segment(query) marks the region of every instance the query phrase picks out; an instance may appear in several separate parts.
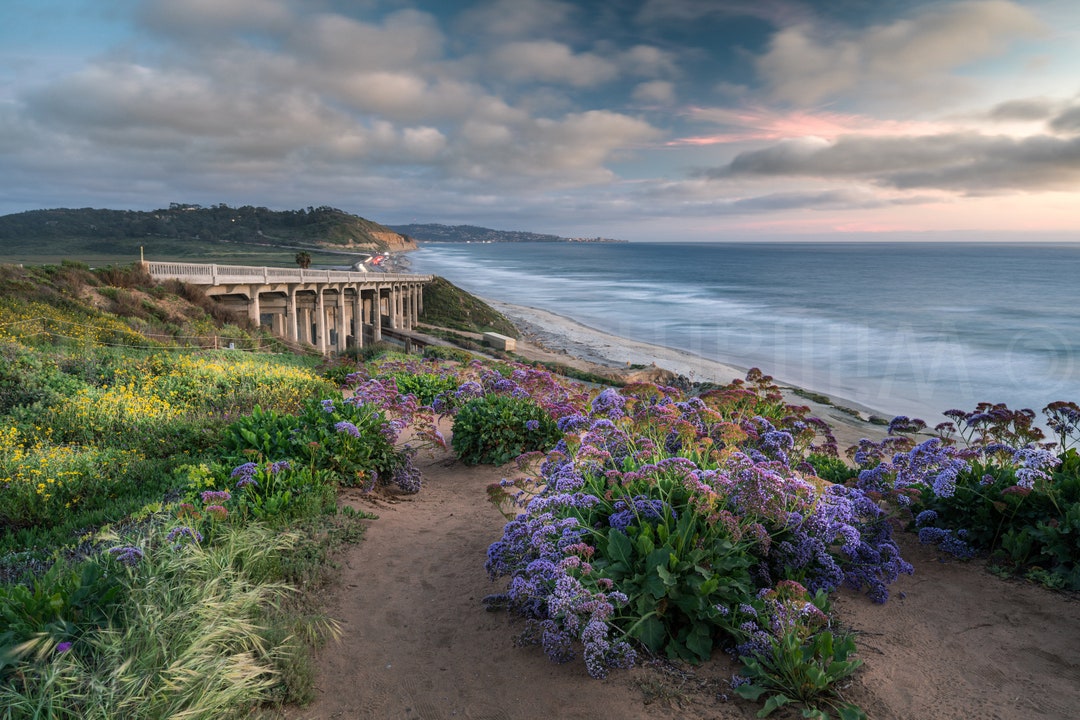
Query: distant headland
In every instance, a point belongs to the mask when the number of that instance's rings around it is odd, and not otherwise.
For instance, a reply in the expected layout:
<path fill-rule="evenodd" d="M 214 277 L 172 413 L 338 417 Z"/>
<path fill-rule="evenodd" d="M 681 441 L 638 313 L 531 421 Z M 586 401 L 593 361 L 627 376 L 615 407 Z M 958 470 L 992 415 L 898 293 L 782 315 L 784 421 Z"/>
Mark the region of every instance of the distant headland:
<path fill-rule="evenodd" d="M 469 225 L 417 224 L 387 226 L 393 230 L 418 242 L 453 243 L 565 243 L 569 242 L 584 243 L 624 243 L 628 241 L 601 237 L 575 237 L 571 238 L 523 231 L 505 231 Z"/>

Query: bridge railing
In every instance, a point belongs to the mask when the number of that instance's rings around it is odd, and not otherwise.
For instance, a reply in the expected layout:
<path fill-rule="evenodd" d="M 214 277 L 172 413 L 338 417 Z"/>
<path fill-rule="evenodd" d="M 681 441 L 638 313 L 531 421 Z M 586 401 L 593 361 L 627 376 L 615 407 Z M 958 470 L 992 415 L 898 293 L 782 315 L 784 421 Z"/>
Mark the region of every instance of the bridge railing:
<path fill-rule="evenodd" d="M 393 273 L 375 273 L 329 270 L 208 264 L 171 262 L 144 262 L 150 276 L 159 280 L 174 279 L 193 284 L 219 285 L 224 284 L 243 284 L 353 282 L 381 283 L 386 282 L 430 282 L 432 275 Z"/>

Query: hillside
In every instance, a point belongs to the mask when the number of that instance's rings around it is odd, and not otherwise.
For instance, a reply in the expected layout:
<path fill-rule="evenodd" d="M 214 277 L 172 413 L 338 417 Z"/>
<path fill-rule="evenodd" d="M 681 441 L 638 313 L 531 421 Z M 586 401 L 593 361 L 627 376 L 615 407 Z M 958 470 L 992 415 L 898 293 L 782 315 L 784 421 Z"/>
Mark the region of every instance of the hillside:
<path fill-rule="evenodd" d="M 522 231 L 505 231 L 469 225 L 419 224 L 391 226 L 394 230 L 420 242 L 476 243 L 487 242 L 513 243 L 536 242 L 625 242 L 618 240 L 603 238 L 567 238 L 549 234 L 544 234 Z"/>
<path fill-rule="evenodd" d="M 244 206 L 235 208 L 220 204 L 209 207 L 174 203 L 169 208 L 150 211 L 116 210 L 87 208 L 38 210 L 0 216 L 0 241 L 5 259 L 29 262 L 67 257 L 84 259 L 121 255 L 131 258 L 138 255 L 139 247 L 149 246 L 157 259 L 183 259 L 201 255 L 226 256 L 218 261 L 236 262 L 228 257 L 238 247 L 265 253 L 265 248 L 288 250 L 304 249 L 332 253 L 355 251 L 401 251 L 415 248 L 415 244 L 403 235 L 372 221 L 329 207 L 276 211 L 261 207 Z M 282 260 L 292 261 L 290 253 L 281 253 Z"/>

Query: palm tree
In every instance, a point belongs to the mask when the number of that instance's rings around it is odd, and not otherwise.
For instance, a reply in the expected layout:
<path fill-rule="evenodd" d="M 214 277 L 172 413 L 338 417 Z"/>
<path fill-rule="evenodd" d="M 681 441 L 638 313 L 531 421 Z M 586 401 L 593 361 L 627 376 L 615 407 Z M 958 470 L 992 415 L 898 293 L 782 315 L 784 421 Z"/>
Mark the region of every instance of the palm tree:
<path fill-rule="evenodd" d="M 295 254 L 295 261 L 301 269 L 305 269 L 309 268 L 312 260 L 309 252 L 301 251 Z"/>

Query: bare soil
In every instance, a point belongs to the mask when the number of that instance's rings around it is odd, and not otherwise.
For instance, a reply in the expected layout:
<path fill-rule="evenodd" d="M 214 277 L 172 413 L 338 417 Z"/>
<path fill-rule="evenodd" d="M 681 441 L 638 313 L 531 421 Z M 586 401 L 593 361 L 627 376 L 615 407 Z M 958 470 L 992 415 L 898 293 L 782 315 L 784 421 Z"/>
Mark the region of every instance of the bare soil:
<path fill-rule="evenodd" d="M 646 718 L 662 720 L 753 718 L 760 706 L 734 699 L 727 682 L 735 669 L 719 651 L 705 666 L 688 667 L 657 660 L 599 681 L 588 677 L 581 658 L 564 665 L 551 664 L 540 648 L 514 646 L 523 624 L 503 612 L 486 612 L 481 598 L 504 588 L 488 579 L 483 566 L 488 545 L 499 538 L 506 518 L 487 500 L 486 486 L 516 473 L 516 467 L 467 467 L 443 451 L 417 460 L 424 472 L 424 489 L 416 496 L 366 496 L 354 491 L 343 502 L 376 513 L 363 540 L 341 556 L 340 582 L 327 599 L 327 611 L 342 623 L 343 638 L 320 652 L 316 700 L 310 707 L 289 709 L 287 716 L 294 719 L 366 718 L 506 720 L 548 718 L 592 720 Z M 904 552 L 917 572 L 894 583 L 889 603 L 877 606 L 856 593 L 841 593 L 835 601 L 840 622 L 858 632 L 859 654 L 866 662 L 844 693 L 877 720 L 1080 718 L 1080 602 L 1074 597 L 994 576 L 980 563 L 947 561 L 905 535 Z M 782 720 L 800 716 L 787 708 L 770 716 Z"/>

